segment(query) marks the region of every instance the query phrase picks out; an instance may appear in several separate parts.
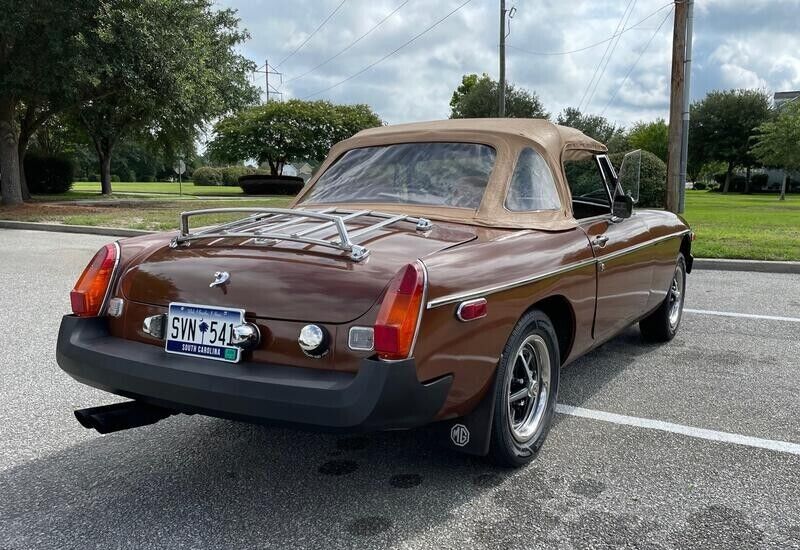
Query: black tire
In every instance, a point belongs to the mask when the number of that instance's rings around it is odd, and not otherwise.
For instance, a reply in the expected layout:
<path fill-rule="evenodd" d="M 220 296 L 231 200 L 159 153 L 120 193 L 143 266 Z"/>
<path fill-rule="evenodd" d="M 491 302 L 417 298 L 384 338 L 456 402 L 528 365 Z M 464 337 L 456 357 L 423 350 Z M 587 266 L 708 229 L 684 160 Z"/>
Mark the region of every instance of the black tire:
<path fill-rule="evenodd" d="M 672 340 L 678 331 L 682 317 L 683 307 L 685 298 L 686 262 L 683 254 L 679 253 L 676 264 L 675 271 L 665 298 L 661 305 L 653 312 L 639 322 L 640 330 L 644 340 L 652 342 L 666 342 Z M 677 319 L 674 308 L 676 299 L 678 300 L 677 307 Z M 679 295 L 675 295 L 676 289 Z"/>
<path fill-rule="evenodd" d="M 526 465 L 536 457 L 548 434 L 555 411 L 560 373 L 560 360 L 558 340 L 553 326 L 549 318 L 540 310 L 532 310 L 523 316 L 513 330 L 503 350 L 496 374 L 495 393 L 495 407 L 492 424 L 489 457 L 495 464 L 505 467 L 520 467 Z M 517 398 L 513 406 L 508 406 L 513 394 L 517 395 L 525 391 L 532 392 L 533 383 L 524 384 L 524 379 L 517 378 L 514 374 L 520 374 L 530 382 L 534 376 L 539 379 L 536 389 L 537 397 Z M 537 360 L 536 375 L 532 375 L 532 370 L 524 366 L 525 351 L 529 347 L 529 358 Z M 547 381 L 544 375 L 545 351 L 549 362 Z M 528 418 L 529 411 L 536 414 L 530 418 L 531 425 L 526 424 L 524 419 Z M 518 433 L 530 430 L 530 436 L 526 438 Z M 519 423 L 515 422 L 518 413 L 523 418 Z"/>

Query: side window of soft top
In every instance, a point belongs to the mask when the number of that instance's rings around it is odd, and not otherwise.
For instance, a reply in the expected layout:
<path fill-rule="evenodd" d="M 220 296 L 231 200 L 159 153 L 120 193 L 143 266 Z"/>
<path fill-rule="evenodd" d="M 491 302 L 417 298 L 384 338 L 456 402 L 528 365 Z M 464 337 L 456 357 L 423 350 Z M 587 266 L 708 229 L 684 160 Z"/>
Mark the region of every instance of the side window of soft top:
<path fill-rule="evenodd" d="M 611 213 L 611 198 L 609 187 L 611 183 L 606 180 L 611 176 L 607 173 L 608 168 L 603 162 L 610 166 L 605 155 L 594 155 L 578 160 L 565 160 L 563 164 L 565 174 L 572 196 L 572 204 L 574 216 L 578 219 L 607 214 Z"/>
<path fill-rule="evenodd" d="M 537 151 L 531 148 L 525 148 L 518 157 L 505 202 L 505 207 L 512 212 L 518 212 L 552 210 L 561 210 L 561 203 L 552 173 L 546 162 Z"/>

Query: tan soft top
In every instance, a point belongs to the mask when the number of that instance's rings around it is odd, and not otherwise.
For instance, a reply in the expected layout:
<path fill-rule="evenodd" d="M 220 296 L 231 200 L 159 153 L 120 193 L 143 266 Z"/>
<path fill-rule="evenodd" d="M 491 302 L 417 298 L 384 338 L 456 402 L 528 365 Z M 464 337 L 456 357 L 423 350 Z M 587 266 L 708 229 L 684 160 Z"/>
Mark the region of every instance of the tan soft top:
<path fill-rule="evenodd" d="M 541 119 L 489 118 L 485 119 L 454 119 L 404 124 L 367 129 L 335 145 L 315 175 L 298 195 L 292 205 L 296 206 L 314 185 L 321 174 L 347 150 L 365 147 L 418 142 L 457 142 L 480 143 L 492 146 L 497 152 L 495 165 L 479 208 L 475 210 L 451 207 L 395 204 L 370 204 L 358 203 L 357 207 L 422 216 L 434 219 L 481 225 L 491 227 L 528 228 L 554 231 L 570 229 L 577 225 L 572 215 L 571 195 L 563 173 L 562 162 L 607 153 L 607 147 L 573 128 L 557 125 Z M 525 147 L 531 147 L 541 154 L 549 166 L 557 186 L 562 205 L 562 211 L 511 212 L 504 207 L 505 197 L 518 155 Z M 313 203 L 302 203 L 305 208 Z"/>

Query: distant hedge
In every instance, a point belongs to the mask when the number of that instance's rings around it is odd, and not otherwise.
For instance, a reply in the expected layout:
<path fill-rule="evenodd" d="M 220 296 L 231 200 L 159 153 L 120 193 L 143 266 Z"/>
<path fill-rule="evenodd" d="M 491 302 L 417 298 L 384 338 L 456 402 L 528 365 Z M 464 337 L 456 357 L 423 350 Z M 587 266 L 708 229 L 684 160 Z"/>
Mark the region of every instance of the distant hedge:
<path fill-rule="evenodd" d="M 60 194 L 68 192 L 72 186 L 74 167 L 70 160 L 60 157 L 29 154 L 25 156 L 24 164 L 25 176 L 29 191 L 33 194 Z"/>
<path fill-rule="evenodd" d="M 642 149 L 641 163 L 639 201 L 636 206 L 648 208 L 665 208 L 666 192 L 667 167 L 665 163 L 655 155 Z M 608 156 L 617 170 L 619 172 L 625 153 L 615 153 Z"/>
<path fill-rule="evenodd" d="M 239 177 L 261 173 L 259 170 L 249 167 L 233 165 L 235 166 L 213 167 L 207 166 L 198 168 L 193 172 L 192 177 L 195 185 L 204 186 L 237 186 L 239 183 Z"/>
<path fill-rule="evenodd" d="M 245 194 L 252 195 L 284 195 L 293 196 L 298 194 L 305 184 L 304 180 L 300 177 L 292 176 L 277 176 L 256 174 L 243 176 L 239 178 L 239 184 Z"/>

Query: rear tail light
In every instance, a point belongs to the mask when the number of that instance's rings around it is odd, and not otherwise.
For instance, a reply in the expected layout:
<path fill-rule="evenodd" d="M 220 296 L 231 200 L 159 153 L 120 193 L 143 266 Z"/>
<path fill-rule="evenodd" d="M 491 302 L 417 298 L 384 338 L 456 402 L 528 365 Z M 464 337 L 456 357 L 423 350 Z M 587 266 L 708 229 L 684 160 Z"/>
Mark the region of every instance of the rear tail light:
<path fill-rule="evenodd" d="M 405 359 L 410 355 L 415 337 L 420 315 L 425 287 L 425 275 L 424 268 L 421 263 L 417 262 L 405 266 L 397 273 L 391 282 L 381 305 L 374 328 L 374 346 L 379 358 L 389 360 Z"/>
<path fill-rule="evenodd" d="M 72 310 L 75 315 L 85 317 L 98 316 L 106 296 L 119 255 L 118 247 L 116 243 L 106 245 L 98 251 L 89 263 L 79 278 L 70 294 Z"/>

